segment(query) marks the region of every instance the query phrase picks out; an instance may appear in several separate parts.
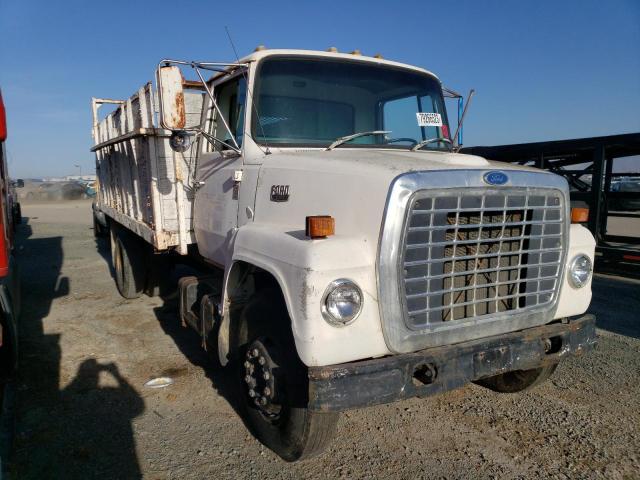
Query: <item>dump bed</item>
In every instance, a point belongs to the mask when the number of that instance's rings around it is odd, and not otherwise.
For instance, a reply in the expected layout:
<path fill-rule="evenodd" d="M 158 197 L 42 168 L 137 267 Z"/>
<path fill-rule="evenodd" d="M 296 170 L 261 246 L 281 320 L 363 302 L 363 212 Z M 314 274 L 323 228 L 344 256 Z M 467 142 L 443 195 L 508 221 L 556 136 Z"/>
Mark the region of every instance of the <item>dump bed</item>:
<path fill-rule="evenodd" d="M 152 84 L 148 83 L 126 101 L 93 98 L 93 150 L 96 155 L 96 172 L 98 180 L 97 207 L 109 217 L 136 233 L 159 250 L 175 248 L 179 253 L 186 254 L 187 245 L 194 242 L 192 219 L 194 191 L 193 186 L 193 175 L 195 168 L 197 141 L 186 151 L 181 153 L 172 151 L 169 143 L 170 131 L 158 127 L 158 96 Z M 185 110 L 187 126 L 199 125 L 204 96 L 199 92 L 193 93 L 185 92 Z M 98 108 L 103 104 L 118 104 L 117 109 L 98 122 Z"/>

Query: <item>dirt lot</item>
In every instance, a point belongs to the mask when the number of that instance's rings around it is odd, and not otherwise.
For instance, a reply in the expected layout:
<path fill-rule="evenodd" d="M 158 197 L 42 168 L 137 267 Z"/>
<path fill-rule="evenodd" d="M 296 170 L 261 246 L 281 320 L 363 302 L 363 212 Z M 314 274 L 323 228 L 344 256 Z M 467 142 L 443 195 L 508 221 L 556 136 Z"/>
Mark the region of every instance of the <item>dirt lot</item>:
<path fill-rule="evenodd" d="M 23 282 L 23 314 L 21 326 L 21 373 L 17 393 L 17 429 L 11 470 L 17 479 L 70 478 L 147 478 L 151 479 L 252 478 L 638 478 L 640 470 L 640 282 L 602 276 L 596 278 L 593 310 L 598 316 L 600 341 L 596 352 L 563 363 L 550 382 L 529 393 L 503 396 L 472 385 L 440 396 L 350 412 L 341 418 L 336 439 L 324 456 L 297 464 L 286 464 L 250 436 L 233 407 L 224 375 L 211 369 L 195 335 L 178 325 L 175 300 L 143 297 L 130 302 L 120 298 L 110 277 L 108 246 L 95 243 L 90 226 L 90 203 L 81 201 L 46 205 L 25 205 L 26 224 L 19 228 Z M 169 375 L 176 380 L 173 386 L 155 390 L 143 387 L 146 380 L 159 375 Z"/>

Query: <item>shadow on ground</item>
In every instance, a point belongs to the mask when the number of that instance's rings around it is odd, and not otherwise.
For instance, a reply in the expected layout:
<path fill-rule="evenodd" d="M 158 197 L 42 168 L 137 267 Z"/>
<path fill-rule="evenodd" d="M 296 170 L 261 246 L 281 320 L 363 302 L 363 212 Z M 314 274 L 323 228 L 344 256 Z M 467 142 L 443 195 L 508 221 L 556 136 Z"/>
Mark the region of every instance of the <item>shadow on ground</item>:
<path fill-rule="evenodd" d="M 238 399 L 235 394 L 234 380 L 226 370 L 216 368 L 217 363 L 212 352 L 206 352 L 202 347 L 201 337 L 191 329 L 180 325 L 178 308 L 177 283 L 180 276 L 197 274 L 187 267 L 179 266 L 171 275 L 171 281 L 163 289 L 163 305 L 153 310 L 162 329 L 173 341 L 180 351 L 192 365 L 201 368 L 219 395 L 223 397 L 236 412 L 240 418 L 244 420 L 238 407 Z M 638 294 L 640 284 L 637 280 L 596 275 L 593 284 L 593 301 L 589 311 L 597 316 L 598 328 L 635 338 L 640 338 L 640 298 Z M 109 264 L 111 263 L 109 241 L 101 238 L 96 244 L 98 251 Z M 135 409 L 130 410 L 124 409 L 125 415 L 136 415 Z M 126 424 L 120 428 L 125 429 Z"/>
<path fill-rule="evenodd" d="M 205 375 L 211 382 L 212 386 L 221 397 L 225 399 L 243 421 L 242 415 L 238 406 L 238 398 L 233 384 L 234 380 L 229 369 L 222 369 L 216 356 L 218 351 L 204 350 L 201 338 L 192 328 L 183 326 L 180 321 L 178 292 L 178 282 L 181 277 L 192 275 L 200 275 L 208 273 L 200 270 L 192 263 L 188 265 L 182 264 L 175 264 L 170 261 L 165 264 L 164 278 L 159 287 L 160 297 L 163 302 L 162 306 L 154 308 L 154 313 L 163 332 L 170 337 L 185 358 L 193 365 L 202 369 Z M 108 237 L 96 239 L 96 248 L 98 252 L 109 266 L 111 275 L 115 275 L 112 265 L 110 243 Z M 162 375 L 172 376 L 172 372 L 162 372 Z"/>
<path fill-rule="evenodd" d="M 102 363 L 92 357 L 81 360 L 75 377 L 64 389 L 60 389 L 61 334 L 48 333 L 47 323 L 53 300 L 70 295 L 71 287 L 68 277 L 61 274 L 64 258 L 63 236 L 35 237 L 26 217 L 17 232 L 22 284 L 22 314 L 19 322 L 20 336 L 20 358 L 17 401 L 17 428 L 10 470 L 15 478 L 26 479 L 63 478 L 67 479 L 108 478 L 119 479 L 140 478 L 141 472 L 136 453 L 131 421 L 145 410 L 143 399 L 123 377 L 114 363 Z M 100 386 L 99 378 L 108 377 L 107 386 Z"/>
<path fill-rule="evenodd" d="M 595 314 L 597 326 L 602 329 L 634 338 L 640 338 L 640 281 L 631 278 L 615 277 L 604 275 L 595 275 L 592 286 L 593 296 L 589 312 Z"/>
<path fill-rule="evenodd" d="M 199 270 L 197 265 L 193 261 L 188 264 L 175 264 L 170 261 L 165 264 L 164 278 L 159 287 L 160 297 L 163 302 L 162 306 L 154 308 L 154 313 L 163 332 L 170 337 L 185 358 L 193 365 L 201 369 L 219 395 L 226 400 L 249 430 L 252 431 L 244 418 L 239 405 L 237 390 L 234 384 L 236 380 L 229 368 L 221 369 L 217 355 L 217 350 L 204 350 L 201 337 L 192 328 L 183 326 L 180 320 L 179 312 L 178 281 L 181 277 L 192 275 L 203 275 L 212 273 Z M 96 248 L 98 252 L 110 266 L 112 265 L 110 244 L 108 238 L 98 238 L 96 242 Z M 162 372 L 163 375 L 173 376 L 171 372 Z M 112 277 L 114 272 L 111 266 Z"/>

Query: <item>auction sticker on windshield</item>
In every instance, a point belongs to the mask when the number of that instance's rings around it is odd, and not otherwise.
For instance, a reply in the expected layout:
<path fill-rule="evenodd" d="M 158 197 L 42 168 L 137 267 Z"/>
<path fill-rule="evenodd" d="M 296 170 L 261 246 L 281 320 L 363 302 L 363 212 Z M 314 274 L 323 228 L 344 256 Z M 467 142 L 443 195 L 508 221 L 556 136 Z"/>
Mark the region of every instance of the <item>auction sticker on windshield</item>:
<path fill-rule="evenodd" d="M 438 113 L 429 113 L 417 112 L 416 114 L 417 116 L 418 126 L 423 127 L 431 126 L 440 127 L 443 125 L 441 115 Z"/>

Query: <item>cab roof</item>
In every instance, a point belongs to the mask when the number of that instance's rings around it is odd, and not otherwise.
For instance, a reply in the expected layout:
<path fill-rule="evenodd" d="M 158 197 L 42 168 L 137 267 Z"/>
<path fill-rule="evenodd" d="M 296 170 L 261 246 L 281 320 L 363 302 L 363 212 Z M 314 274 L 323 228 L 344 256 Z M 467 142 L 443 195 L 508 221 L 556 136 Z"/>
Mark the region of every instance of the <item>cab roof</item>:
<path fill-rule="evenodd" d="M 378 65 L 383 65 L 411 70 L 430 75 L 434 77 L 439 81 L 441 80 L 432 72 L 422 68 L 411 65 L 380 58 L 371 57 L 360 54 L 343 53 L 326 51 L 295 49 L 263 49 L 254 52 L 240 59 L 239 63 L 250 63 L 258 61 L 271 56 L 311 56 L 316 57 L 329 58 L 368 63 Z"/>

